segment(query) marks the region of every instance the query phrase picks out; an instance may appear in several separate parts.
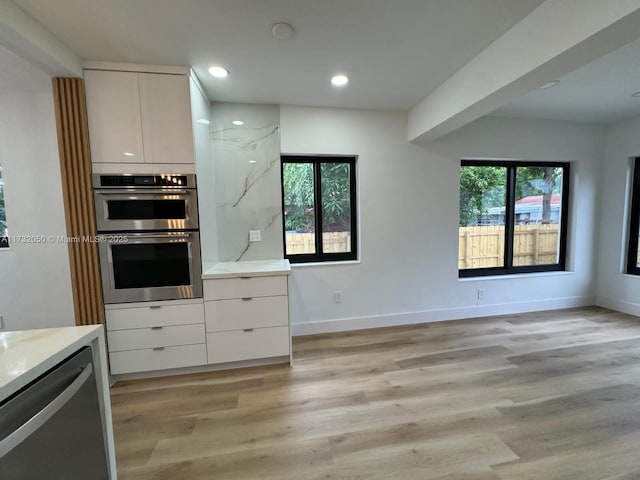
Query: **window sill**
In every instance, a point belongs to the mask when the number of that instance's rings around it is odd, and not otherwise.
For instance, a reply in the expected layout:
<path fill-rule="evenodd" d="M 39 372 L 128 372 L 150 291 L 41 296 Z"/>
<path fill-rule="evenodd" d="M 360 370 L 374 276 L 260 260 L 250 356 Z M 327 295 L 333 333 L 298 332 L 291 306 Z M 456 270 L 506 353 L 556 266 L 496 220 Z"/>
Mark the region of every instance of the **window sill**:
<path fill-rule="evenodd" d="M 344 261 L 338 261 L 316 262 L 289 263 L 292 269 L 300 268 L 313 267 L 331 266 L 352 265 L 359 264 L 362 262 L 359 260 L 348 260 Z"/>
<path fill-rule="evenodd" d="M 462 278 L 458 278 L 458 282 L 472 282 L 476 281 L 499 280 L 508 280 L 522 278 L 535 278 L 545 276 L 559 276 L 572 275 L 576 273 L 573 271 L 549 271 L 545 272 L 537 272 L 513 274 L 492 275 L 486 276 L 468 277 Z"/>
<path fill-rule="evenodd" d="M 640 279 L 640 275 L 631 274 L 624 272 L 620 274 L 624 277 L 636 279 Z"/>

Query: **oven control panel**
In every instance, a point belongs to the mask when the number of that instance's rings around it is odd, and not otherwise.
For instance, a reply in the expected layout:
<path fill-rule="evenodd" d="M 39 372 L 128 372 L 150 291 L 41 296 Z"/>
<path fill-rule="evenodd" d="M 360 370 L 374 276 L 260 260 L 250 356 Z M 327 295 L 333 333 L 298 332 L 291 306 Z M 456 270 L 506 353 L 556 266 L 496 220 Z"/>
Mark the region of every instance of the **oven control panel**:
<path fill-rule="evenodd" d="M 161 174 L 157 175 L 94 175 L 94 188 L 141 188 L 150 187 L 154 188 L 163 187 L 195 188 L 195 175 L 169 174 Z"/>

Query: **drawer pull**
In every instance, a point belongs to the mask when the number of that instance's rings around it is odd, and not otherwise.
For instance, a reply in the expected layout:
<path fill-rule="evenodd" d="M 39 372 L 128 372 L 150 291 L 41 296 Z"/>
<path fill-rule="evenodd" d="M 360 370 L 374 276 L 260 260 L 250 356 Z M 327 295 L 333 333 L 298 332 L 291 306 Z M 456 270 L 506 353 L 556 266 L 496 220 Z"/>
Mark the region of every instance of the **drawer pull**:
<path fill-rule="evenodd" d="M 148 308 L 153 309 L 159 309 L 163 307 L 160 305 L 153 305 L 155 306 L 151 306 Z"/>
<path fill-rule="evenodd" d="M 161 330 L 164 328 L 161 326 L 155 326 L 150 328 L 152 329 L 150 330 Z"/>
<path fill-rule="evenodd" d="M 250 297 L 246 297 L 242 298 L 242 301 L 250 301 L 254 298 Z"/>
<path fill-rule="evenodd" d="M 153 351 L 162 351 L 166 348 L 164 347 L 155 347 L 154 346 Z"/>
<path fill-rule="evenodd" d="M 247 328 L 242 330 L 244 331 L 242 332 L 252 332 L 255 330 L 252 328 Z"/>
<path fill-rule="evenodd" d="M 253 278 L 249 276 L 243 276 L 239 278 L 242 280 L 247 280 Z"/>

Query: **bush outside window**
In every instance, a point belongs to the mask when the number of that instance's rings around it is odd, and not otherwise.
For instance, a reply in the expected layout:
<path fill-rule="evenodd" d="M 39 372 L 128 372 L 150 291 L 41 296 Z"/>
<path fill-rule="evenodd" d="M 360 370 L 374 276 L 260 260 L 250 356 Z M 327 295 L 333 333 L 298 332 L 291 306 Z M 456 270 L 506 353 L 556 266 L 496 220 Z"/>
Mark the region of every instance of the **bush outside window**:
<path fill-rule="evenodd" d="M 292 263 L 352 260 L 357 259 L 357 241 L 355 195 L 355 157 L 332 156 L 330 157 L 292 156 L 284 155 L 282 159 L 282 185 L 284 221 L 284 241 L 285 255 Z"/>

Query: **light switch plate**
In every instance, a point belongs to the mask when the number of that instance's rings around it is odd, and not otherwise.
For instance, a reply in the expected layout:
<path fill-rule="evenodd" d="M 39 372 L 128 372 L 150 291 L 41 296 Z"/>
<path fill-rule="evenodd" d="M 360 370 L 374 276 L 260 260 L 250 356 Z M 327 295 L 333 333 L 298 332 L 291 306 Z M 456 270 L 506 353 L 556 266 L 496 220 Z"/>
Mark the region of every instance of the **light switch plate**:
<path fill-rule="evenodd" d="M 249 233 L 249 238 L 250 242 L 257 242 L 261 241 L 261 231 L 259 230 L 250 230 Z"/>

